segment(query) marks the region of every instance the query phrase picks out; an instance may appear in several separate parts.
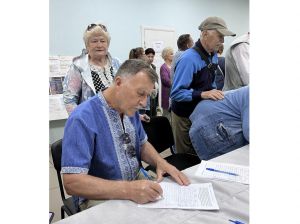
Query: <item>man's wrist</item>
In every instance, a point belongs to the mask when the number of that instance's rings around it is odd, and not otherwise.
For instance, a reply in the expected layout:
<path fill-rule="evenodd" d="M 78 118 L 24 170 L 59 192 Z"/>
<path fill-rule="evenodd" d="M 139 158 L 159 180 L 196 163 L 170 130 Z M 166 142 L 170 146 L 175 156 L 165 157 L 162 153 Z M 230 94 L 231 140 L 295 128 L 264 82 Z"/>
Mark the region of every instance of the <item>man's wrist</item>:
<path fill-rule="evenodd" d="M 157 160 L 156 164 L 156 168 L 159 167 L 163 166 L 164 163 L 167 163 L 167 161 L 161 157 Z"/>
<path fill-rule="evenodd" d="M 203 91 L 200 93 L 200 97 L 203 99 L 205 99 L 206 95 L 205 97 L 205 93 L 207 92 Z"/>
<path fill-rule="evenodd" d="M 133 189 L 132 190 L 132 185 L 130 181 L 123 181 L 123 186 L 121 191 L 122 193 L 121 197 L 125 199 L 126 200 L 131 200 Z"/>
<path fill-rule="evenodd" d="M 201 99 L 201 97 L 202 91 L 200 90 L 194 90 L 192 93 L 192 99 L 199 100 L 197 99 Z"/>

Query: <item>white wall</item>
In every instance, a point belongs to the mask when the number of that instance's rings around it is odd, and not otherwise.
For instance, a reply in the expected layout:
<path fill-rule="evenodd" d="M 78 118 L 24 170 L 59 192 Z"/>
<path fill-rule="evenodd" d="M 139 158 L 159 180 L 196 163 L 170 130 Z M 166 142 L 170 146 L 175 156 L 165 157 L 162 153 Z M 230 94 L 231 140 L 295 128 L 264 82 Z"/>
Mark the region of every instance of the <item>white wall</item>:
<path fill-rule="evenodd" d="M 111 36 L 111 42 L 109 50 L 114 57 L 117 57 L 123 61 L 127 59 L 130 49 L 136 47 L 141 46 L 141 34 L 140 29 L 141 25 L 155 27 L 171 28 L 176 30 L 177 37 L 184 33 L 190 33 L 196 42 L 199 37 L 200 33 L 198 29 L 199 24 L 208 16 L 218 16 L 223 18 L 226 22 L 230 30 L 234 31 L 238 36 L 249 31 L 249 0 L 150 0 L 90 0 L 50 0 L 49 5 L 50 9 L 49 14 L 50 15 L 49 22 L 50 28 L 49 32 L 50 38 L 49 55 L 69 55 L 74 56 L 80 54 L 84 44 L 82 39 L 83 33 L 89 23 L 103 22 L 107 26 Z M 60 138 L 63 134 L 63 128 L 65 121 L 53 121 L 49 123 L 50 127 L 50 143 Z M 232 41 L 232 37 L 226 37 L 224 45 L 226 51 L 228 44 Z"/>
<path fill-rule="evenodd" d="M 127 59 L 130 49 L 141 45 L 140 25 L 175 28 L 177 36 L 183 33 L 191 33 L 195 40 L 199 38 L 199 31 L 197 28 L 204 19 L 209 16 L 221 16 L 227 23 L 228 27 L 239 35 L 249 31 L 249 0 L 164 0 L 118 0 L 109 0 L 50 0 L 50 55 L 78 55 L 84 46 L 82 38 L 83 33 L 88 24 L 98 22 L 104 22 L 108 28 L 112 38 L 110 49 L 112 55 L 123 60 Z M 233 39 L 231 38 L 225 38 L 225 50 L 227 45 Z"/>

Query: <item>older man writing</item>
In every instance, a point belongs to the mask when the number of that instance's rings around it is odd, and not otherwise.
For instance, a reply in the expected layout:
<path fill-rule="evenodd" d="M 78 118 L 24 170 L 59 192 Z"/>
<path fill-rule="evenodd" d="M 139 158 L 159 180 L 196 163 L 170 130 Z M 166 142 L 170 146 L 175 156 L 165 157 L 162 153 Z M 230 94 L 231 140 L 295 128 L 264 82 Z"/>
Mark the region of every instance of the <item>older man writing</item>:
<path fill-rule="evenodd" d="M 158 182 L 163 179 L 163 174 L 168 173 L 179 185 L 188 185 L 189 181 L 186 176 L 164 160 L 147 140 L 147 136 L 142 127 L 137 110 L 146 105 L 147 96 L 151 94 L 158 79 L 156 72 L 145 62 L 133 59 L 125 61 L 121 66 L 118 71 L 111 86 L 101 91 L 95 96 L 89 100 L 79 105 L 72 113 L 67 122 L 63 140 L 62 163 L 62 169 L 64 184 L 67 193 L 74 196 L 81 209 L 90 207 L 100 202 L 99 200 L 114 199 L 126 199 L 134 201 L 138 203 L 144 203 L 157 200 L 163 192 Z M 141 161 L 142 160 L 150 164 L 156 166 L 157 182 L 146 180 L 139 180 L 139 173 Z"/>

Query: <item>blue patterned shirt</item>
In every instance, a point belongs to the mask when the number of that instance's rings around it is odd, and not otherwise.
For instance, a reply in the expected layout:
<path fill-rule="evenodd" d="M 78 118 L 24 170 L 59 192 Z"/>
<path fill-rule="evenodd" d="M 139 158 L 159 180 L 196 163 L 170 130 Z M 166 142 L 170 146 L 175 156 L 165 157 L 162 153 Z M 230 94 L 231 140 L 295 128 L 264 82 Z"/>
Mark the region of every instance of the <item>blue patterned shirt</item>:
<path fill-rule="evenodd" d="M 147 136 L 142 127 L 138 113 L 131 117 L 124 115 L 123 119 L 124 131 L 119 113 L 108 105 L 101 91 L 97 95 L 79 105 L 72 113 L 68 119 L 65 128 L 63 141 L 62 160 L 62 168 L 61 173 L 84 173 L 104 179 L 115 180 L 134 180 L 138 174 L 141 158 L 141 147 L 147 140 Z M 133 157 L 126 152 L 124 142 L 121 137 L 123 133 L 128 133 L 131 141 L 130 144 L 135 147 L 136 156 Z"/>

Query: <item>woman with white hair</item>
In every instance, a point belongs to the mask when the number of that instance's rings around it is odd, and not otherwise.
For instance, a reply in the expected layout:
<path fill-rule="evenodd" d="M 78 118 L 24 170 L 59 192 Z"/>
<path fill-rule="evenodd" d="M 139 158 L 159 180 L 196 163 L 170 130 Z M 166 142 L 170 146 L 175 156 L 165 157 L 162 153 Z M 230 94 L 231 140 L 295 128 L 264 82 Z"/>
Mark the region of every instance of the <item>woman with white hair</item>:
<path fill-rule="evenodd" d="M 93 96 L 106 87 L 110 86 L 117 71 L 121 64 L 119 60 L 111 56 L 108 50 L 111 38 L 106 27 L 102 24 L 90 24 L 85 31 L 83 37 L 86 49 L 83 50 L 81 55 L 73 59 L 73 62 L 65 78 L 64 83 L 63 99 L 68 113 L 69 114 L 75 109 L 77 105 Z"/>
<path fill-rule="evenodd" d="M 164 59 L 165 63 L 160 67 L 161 87 L 161 103 L 163 110 L 163 116 L 165 116 L 170 120 L 169 104 L 169 100 L 171 84 L 171 80 L 170 71 L 173 58 L 174 54 L 173 50 L 171 47 L 167 47 L 163 49 L 162 54 L 162 58 Z"/>

